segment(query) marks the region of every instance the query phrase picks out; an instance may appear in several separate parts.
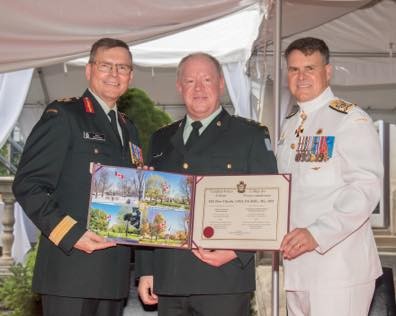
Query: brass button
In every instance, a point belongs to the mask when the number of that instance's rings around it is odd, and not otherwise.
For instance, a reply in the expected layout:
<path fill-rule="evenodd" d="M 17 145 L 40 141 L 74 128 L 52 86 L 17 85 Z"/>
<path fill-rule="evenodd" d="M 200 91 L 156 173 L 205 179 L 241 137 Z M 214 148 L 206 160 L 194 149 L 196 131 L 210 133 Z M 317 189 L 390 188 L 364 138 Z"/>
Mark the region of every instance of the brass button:
<path fill-rule="evenodd" d="M 183 162 L 183 169 L 188 169 L 189 168 L 189 164 L 185 162 L 184 164 Z"/>
<path fill-rule="evenodd" d="M 94 154 L 99 154 L 99 149 L 95 148 L 94 150 Z"/>
<path fill-rule="evenodd" d="M 216 124 L 219 128 L 222 124 L 221 121 L 217 121 Z"/>
<path fill-rule="evenodd" d="M 227 169 L 231 169 L 232 168 L 232 164 L 231 163 L 227 163 Z"/>
<path fill-rule="evenodd" d="M 290 146 L 293 151 L 296 147 L 296 144 L 292 143 Z"/>

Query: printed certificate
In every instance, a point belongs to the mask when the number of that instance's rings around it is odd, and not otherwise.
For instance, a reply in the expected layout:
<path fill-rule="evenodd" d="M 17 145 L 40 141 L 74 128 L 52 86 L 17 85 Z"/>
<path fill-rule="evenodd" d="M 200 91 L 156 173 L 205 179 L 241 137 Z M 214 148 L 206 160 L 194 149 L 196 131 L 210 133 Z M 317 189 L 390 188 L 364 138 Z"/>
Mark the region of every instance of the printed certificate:
<path fill-rule="evenodd" d="M 224 249 L 245 249 L 278 250 L 283 237 L 288 232 L 289 212 L 290 175 L 249 175 L 227 176 L 214 176 L 196 177 L 193 230 L 193 243 L 203 248 Z"/>
<path fill-rule="evenodd" d="M 199 247 L 208 249 L 273 250 L 279 249 L 283 236 L 288 232 L 290 191 L 291 176 L 287 174 L 263 175 L 241 175 L 199 176 L 112 166 L 94 165 L 91 186 L 90 205 L 87 225 L 89 229 L 102 236 L 119 243 L 142 246 L 181 248 L 189 249 Z"/>

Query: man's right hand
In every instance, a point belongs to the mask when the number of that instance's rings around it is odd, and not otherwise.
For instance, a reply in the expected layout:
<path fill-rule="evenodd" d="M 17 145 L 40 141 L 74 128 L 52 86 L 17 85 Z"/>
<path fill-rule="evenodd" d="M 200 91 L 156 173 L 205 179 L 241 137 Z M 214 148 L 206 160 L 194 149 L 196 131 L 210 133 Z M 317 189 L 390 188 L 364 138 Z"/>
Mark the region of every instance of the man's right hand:
<path fill-rule="evenodd" d="M 90 231 L 86 231 L 73 247 L 89 254 L 97 250 L 103 249 L 116 246 L 116 244 L 117 243 L 108 241 L 104 238 Z"/>
<path fill-rule="evenodd" d="M 153 305 L 158 303 L 158 298 L 156 294 L 154 294 L 153 289 L 153 276 L 149 275 L 151 276 L 142 276 L 139 278 L 138 293 L 143 303 L 147 305 Z"/>

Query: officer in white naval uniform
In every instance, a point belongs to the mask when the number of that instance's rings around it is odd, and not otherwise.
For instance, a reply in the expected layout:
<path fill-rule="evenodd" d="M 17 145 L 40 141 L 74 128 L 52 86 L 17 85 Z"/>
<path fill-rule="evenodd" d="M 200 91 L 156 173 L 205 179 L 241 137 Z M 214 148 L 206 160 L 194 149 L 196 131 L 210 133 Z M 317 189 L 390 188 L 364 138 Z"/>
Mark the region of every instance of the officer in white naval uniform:
<path fill-rule="evenodd" d="M 287 294 L 288 316 L 308 315 L 313 316 L 356 316 L 367 315 L 375 286 L 375 281 L 382 273 L 380 262 L 370 225 L 369 216 L 379 201 L 381 181 L 383 173 L 378 135 L 369 116 L 361 109 L 334 96 L 329 86 L 332 70 L 329 61 L 329 51 L 327 45 L 321 40 L 313 38 L 302 38 L 291 43 L 285 52 L 288 69 L 288 83 L 291 94 L 296 98 L 298 105 L 288 116 L 282 129 L 277 155 L 279 172 L 292 173 L 291 215 L 290 222 L 291 232 L 286 235 L 281 246 L 284 257 L 285 283 Z"/>

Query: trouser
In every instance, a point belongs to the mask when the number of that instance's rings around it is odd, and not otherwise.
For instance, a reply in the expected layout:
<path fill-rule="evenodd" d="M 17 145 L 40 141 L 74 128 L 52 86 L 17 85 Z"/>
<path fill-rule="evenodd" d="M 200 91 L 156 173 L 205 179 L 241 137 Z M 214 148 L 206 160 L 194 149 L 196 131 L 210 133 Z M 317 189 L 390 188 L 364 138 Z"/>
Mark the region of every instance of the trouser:
<path fill-rule="evenodd" d="M 77 298 L 48 295 L 42 295 L 43 316 L 122 316 L 125 303 L 125 299 L 117 300 L 90 299 L 84 298 Z"/>
<path fill-rule="evenodd" d="M 308 291 L 287 291 L 286 293 L 288 316 L 361 316 L 368 315 L 370 305 L 373 295 L 375 287 L 375 280 L 367 283 L 344 288 L 330 289 L 315 289 Z"/>
<path fill-rule="evenodd" d="M 220 316 L 224 315 L 231 316 L 250 316 L 250 305 L 251 293 L 241 293 L 239 294 L 213 295 L 201 295 L 179 296 L 159 296 L 158 307 L 158 316 Z"/>

